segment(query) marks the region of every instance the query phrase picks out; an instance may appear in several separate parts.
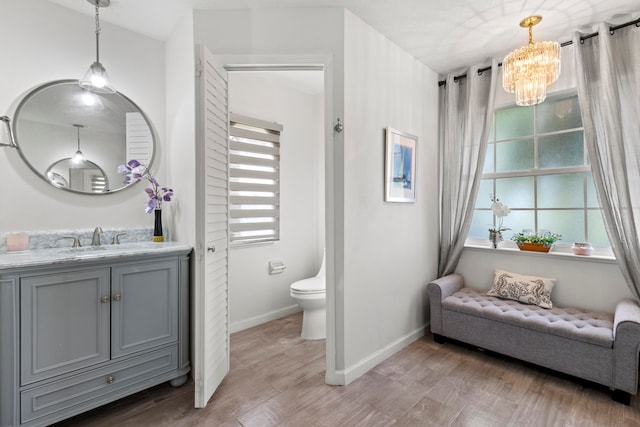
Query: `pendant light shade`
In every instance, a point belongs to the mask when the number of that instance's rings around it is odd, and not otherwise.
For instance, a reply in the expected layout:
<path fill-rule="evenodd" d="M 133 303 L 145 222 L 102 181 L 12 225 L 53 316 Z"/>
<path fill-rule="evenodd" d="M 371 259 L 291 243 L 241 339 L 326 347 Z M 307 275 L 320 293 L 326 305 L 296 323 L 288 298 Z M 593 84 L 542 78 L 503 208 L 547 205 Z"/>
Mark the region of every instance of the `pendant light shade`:
<path fill-rule="evenodd" d="M 116 91 L 112 84 L 104 67 L 101 63 L 96 61 L 89 68 L 80 81 L 79 84 L 82 88 L 93 92 L 102 93 L 115 93 Z"/>
<path fill-rule="evenodd" d="M 520 22 L 520 26 L 529 28 L 529 44 L 508 54 L 503 61 L 503 86 L 506 91 L 516 94 L 516 104 L 522 106 L 537 105 L 545 100 L 548 86 L 557 80 L 560 74 L 560 44 L 556 42 L 532 42 L 532 27 L 540 22 L 542 17 L 535 15 L 526 18 Z"/>
<path fill-rule="evenodd" d="M 99 7 L 108 7 L 110 4 L 110 0 L 86 0 L 95 6 L 95 19 L 96 51 L 96 60 L 92 64 L 79 82 L 80 87 L 87 90 L 98 93 L 114 93 L 117 91 L 112 84 L 104 67 L 100 62 L 99 57 L 99 35 L 101 31 L 99 17 Z"/>

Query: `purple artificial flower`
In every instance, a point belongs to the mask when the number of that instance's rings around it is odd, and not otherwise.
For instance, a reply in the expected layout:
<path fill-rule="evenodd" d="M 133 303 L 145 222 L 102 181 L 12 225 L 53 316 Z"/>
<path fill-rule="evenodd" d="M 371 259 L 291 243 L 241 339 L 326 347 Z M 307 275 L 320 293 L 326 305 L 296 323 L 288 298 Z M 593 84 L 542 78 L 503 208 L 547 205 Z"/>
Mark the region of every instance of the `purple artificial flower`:
<path fill-rule="evenodd" d="M 145 213 L 149 214 L 155 210 L 157 205 L 156 203 L 156 199 L 152 198 L 150 198 L 148 202 L 146 204 Z"/>
<path fill-rule="evenodd" d="M 149 172 L 147 166 L 132 158 L 126 165 L 119 165 L 117 169 L 118 174 L 124 175 L 124 183 L 128 185 L 133 182 L 145 179 L 150 183 L 150 187 L 144 189 L 149 198 L 145 207 L 145 213 L 149 214 L 156 209 L 162 209 L 162 201 L 170 202 L 174 194 L 173 189 L 166 187 L 162 187 L 155 178 Z"/>
<path fill-rule="evenodd" d="M 130 169 L 135 168 L 136 168 L 141 165 L 140 162 L 134 159 L 132 159 L 126 164 L 128 165 Z"/>

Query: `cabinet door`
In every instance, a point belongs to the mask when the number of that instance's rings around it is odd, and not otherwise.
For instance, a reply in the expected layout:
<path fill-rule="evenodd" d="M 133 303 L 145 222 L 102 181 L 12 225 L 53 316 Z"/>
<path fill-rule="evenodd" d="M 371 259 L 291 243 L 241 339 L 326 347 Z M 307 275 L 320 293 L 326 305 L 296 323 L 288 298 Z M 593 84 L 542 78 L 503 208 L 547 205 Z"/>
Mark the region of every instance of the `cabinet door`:
<path fill-rule="evenodd" d="M 110 272 L 109 268 L 83 271 L 69 271 L 39 276 L 22 278 L 20 282 L 21 330 L 20 344 L 21 348 L 21 384 L 23 385 L 105 361 L 110 359 L 109 349 L 110 317 L 109 290 Z"/>
<path fill-rule="evenodd" d="M 178 341 L 178 262 L 175 258 L 161 261 L 143 263 L 112 268 L 112 344 L 111 353 L 113 358 L 129 354 L 157 346 Z"/>

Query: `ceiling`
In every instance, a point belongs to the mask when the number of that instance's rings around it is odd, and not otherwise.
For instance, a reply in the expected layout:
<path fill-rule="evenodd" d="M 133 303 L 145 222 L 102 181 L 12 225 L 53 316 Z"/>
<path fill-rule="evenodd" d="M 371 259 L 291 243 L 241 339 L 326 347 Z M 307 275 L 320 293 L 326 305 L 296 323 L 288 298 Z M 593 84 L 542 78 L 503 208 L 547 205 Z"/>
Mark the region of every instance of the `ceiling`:
<path fill-rule="evenodd" d="M 224 9 L 298 7 L 345 7 L 436 72 L 443 74 L 474 64 L 487 63 L 490 57 L 504 57 L 510 50 L 527 43 L 527 30 L 519 27 L 519 22 L 528 15 L 539 14 L 544 18 L 533 30 L 534 40 L 553 40 L 562 42 L 570 39 L 573 31 L 591 32 L 594 24 L 604 21 L 619 24 L 640 17 L 640 0 L 111 0 L 111 6 L 100 11 L 102 20 L 163 41 L 170 35 L 178 18 L 189 9 Z M 49 0 L 49 1 L 91 16 L 94 9 L 84 0 Z"/>

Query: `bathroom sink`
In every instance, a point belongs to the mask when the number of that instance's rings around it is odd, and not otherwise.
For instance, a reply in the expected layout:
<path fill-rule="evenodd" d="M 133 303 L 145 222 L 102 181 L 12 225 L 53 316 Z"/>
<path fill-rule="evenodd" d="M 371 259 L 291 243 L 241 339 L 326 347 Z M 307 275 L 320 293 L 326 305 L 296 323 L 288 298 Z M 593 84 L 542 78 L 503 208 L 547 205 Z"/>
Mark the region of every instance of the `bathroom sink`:
<path fill-rule="evenodd" d="M 132 242 L 128 243 L 95 246 L 86 246 L 75 248 L 62 248 L 57 252 L 62 255 L 80 257 L 96 255 L 115 255 L 127 253 L 136 252 L 143 250 L 148 250 L 153 247 L 153 243 L 149 242 Z"/>
<path fill-rule="evenodd" d="M 87 247 L 69 248 L 65 248 L 59 251 L 60 253 L 69 254 L 76 254 L 80 255 L 82 254 L 98 252 L 106 250 L 106 246 L 85 246 Z"/>

